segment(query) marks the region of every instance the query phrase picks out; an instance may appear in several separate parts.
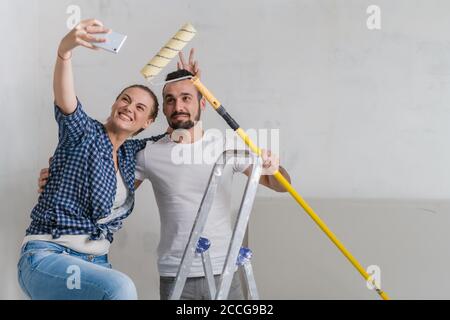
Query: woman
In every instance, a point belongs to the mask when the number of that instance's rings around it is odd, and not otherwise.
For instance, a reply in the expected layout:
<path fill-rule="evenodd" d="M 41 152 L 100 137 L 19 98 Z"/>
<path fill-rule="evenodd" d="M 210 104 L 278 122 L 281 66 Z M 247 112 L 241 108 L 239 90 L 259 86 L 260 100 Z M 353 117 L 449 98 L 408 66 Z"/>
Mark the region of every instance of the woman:
<path fill-rule="evenodd" d="M 92 43 L 105 41 L 99 34 L 110 32 L 98 20 L 84 20 L 63 38 L 59 46 L 54 76 L 55 117 L 59 127 L 59 142 L 50 165 L 51 175 L 45 188 L 31 214 L 32 221 L 26 233 L 18 266 L 19 283 L 26 294 L 33 299 L 137 299 L 136 289 L 131 279 L 123 273 L 112 269 L 107 256 L 114 232 L 121 228 L 123 220 L 131 213 L 134 203 L 134 185 L 135 155 L 145 147 L 146 140 L 126 140 L 149 126 L 157 118 L 158 104 L 155 94 L 146 86 L 134 85 L 124 89 L 116 99 L 106 125 L 87 117 L 75 93 L 71 62 L 73 48 L 80 46 L 96 50 Z M 189 68 L 194 66 L 191 58 Z M 181 65 L 186 66 L 182 59 Z"/>

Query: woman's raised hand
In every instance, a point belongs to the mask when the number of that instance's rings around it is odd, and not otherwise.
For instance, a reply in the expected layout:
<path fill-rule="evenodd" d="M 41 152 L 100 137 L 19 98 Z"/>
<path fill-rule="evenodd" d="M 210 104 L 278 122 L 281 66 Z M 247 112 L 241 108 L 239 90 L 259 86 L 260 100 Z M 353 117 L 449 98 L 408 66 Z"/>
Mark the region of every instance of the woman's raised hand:
<path fill-rule="evenodd" d="M 89 19 L 82 21 L 69 32 L 62 40 L 59 46 L 58 50 L 58 54 L 64 59 L 70 57 L 72 50 L 77 47 L 80 46 L 95 50 L 99 49 L 93 45 L 93 42 L 104 42 L 107 40 L 98 35 L 111 32 L 111 30 L 104 27 L 102 23 L 98 20 L 94 19 Z"/>

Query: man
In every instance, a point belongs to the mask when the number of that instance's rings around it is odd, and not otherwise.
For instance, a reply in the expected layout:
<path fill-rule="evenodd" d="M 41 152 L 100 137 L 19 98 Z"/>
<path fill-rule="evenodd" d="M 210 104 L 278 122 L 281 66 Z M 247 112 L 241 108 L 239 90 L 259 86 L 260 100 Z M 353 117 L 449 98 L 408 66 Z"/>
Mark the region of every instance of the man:
<path fill-rule="evenodd" d="M 151 181 L 159 211 L 161 222 L 161 233 L 158 248 L 158 269 L 160 276 L 160 297 L 163 301 L 169 298 L 188 238 L 215 162 L 224 150 L 228 149 L 226 140 L 209 131 L 204 132 L 201 123 L 201 114 L 205 109 L 206 101 L 187 77 L 199 74 L 198 64 L 193 59 L 193 50 L 191 53 L 188 65 L 180 55 L 179 70 L 168 75 L 166 79 L 167 83 L 163 90 L 163 112 L 166 117 L 169 127 L 166 133 L 157 141 L 147 142 L 146 148 L 137 154 L 136 179 L 136 190 L 146 178 Z M 223 267 L 232 233 L 231 224 L 231 193 L 233 173 L 240 172 L 250 176 L 252 168 L 247 162 L 235 160 L 232 164 L 226 166 L 202 235 L 211 241 L 209 252 L 217 285 Z M 209 298 L 208 287 L 200 258 L 195 258 L 180 299 L 199 300 Z M 290 181 L 287 171 L 279 166 L 279 159 L 269 151 L 263 150 L 263 168 L 267 174 L 277 169 Z M 239 278 L 236 273 L 233 279 L 228 298 L 232 300 L 244 299 Z M 286 192 L 271 174 L 261 176 L 260 184 L 279 192 Z M 41 178 L 46 178 L 45 173 Z"/>
<path fill-rule="evenodd" d="M 168 75 L 166 81 L 171 81 L 163 88 L 163 111 L 169 125 L 169 129 L 166 135 L 158 141 L 147 143 L 146 149 L 138 153 L 136 172 L 137 186 L 146 178 L 151 181 L 159 210 L 161 222 L 161 235 L 158 250 L 158 268 L 160 275 L 160 291 L 161 299 L 167 299 L 175 282 L 175 277 L 199 207 L 215 162 L 225 149 L 227 142 L 216 135 L 203 132 L 200 120 L 202 112 L 205 108 L 206 102 L 189 79 L 173 81 L 193 74 L 185 70 L 179 70 Z M 211 240 L 210 254 L 216 281 L 218 281 L 226 257 L 228 246 L 232 233 L 230 217 L 231 211 L 230 202 L 231 198 L 232 178 L 234 172 L 241 172 L 249 176 L 252 169 L 246 162 L 236 161 L 231 165 L 226 166 L 202 236 Z M 208 289 L 200 258 L 195 258 L 181 298 L 184 299 L 208 299 Z M 285 192 L 284 188 L 270 175 L 263 175 L 260 183 L 278 192 Z M 234 276 L 228 299 L 243 299 L 239 277 Z M 274 170 L 278 168 L 278 158 L 267 151 L 263 152 L 264 168 Z M 280 172 L 290 181 L 289 175 L 283 168 L 279 167 Z"/>

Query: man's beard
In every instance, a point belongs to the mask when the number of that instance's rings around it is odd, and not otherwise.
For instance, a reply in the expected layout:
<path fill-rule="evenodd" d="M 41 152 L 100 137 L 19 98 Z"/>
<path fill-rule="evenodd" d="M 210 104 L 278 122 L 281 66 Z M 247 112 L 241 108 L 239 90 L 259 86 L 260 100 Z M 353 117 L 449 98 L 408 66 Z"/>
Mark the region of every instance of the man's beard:
<path fill-rule="evenodd" d="M 186 121 L 174 123 L 171 122 L 170 125 L 171 128 L 175 130 L 182 129 L 188 130 L 194 127 L 195 125 L 194 121 L 190 120 L 188 120 Z"/>
<path fill-rule="evenodd" d="M 175 123 L 171 121 L 169 121 L 169 125 L 172 129 L 176 130 L 179 129 L 183 129 L 188 130 L 194 127 L 197 121 L 198 122 L 200 120 L 201 112 L 201 108 L 199 107 L 197 114 L 194 121 L 190 119 L 185 121 Z M 175 116 L 178 115 L 186 115 L 190 118 L 190 114 L 181 112 L 182 113 L 176 113 L 176 112 L 171 115 L 170 119 Z"/>

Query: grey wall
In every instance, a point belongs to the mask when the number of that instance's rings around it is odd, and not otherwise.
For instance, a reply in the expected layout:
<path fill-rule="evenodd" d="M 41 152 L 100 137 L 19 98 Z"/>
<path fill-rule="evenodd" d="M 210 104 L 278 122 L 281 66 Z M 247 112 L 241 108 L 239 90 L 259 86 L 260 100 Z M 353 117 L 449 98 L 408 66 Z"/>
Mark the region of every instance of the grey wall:
<path fill-rule="evenodd" d="M 358 199 L 310 199 L 310 204 L 333 232 L 366 270 L 369 266 L 378 266 L 380 270 L 381 288 L 393 299 L 449 299 L 450 279 L 446 271 L 450 268 L 450 260 L 448 254 L 450 211 L 450 201 Z M 255 204 L 249 235 L 249 241 L 254 254 L 255 276 L 258 281 L 261 297 L 267 299 L 380 299 L 376 293 L 368 289 L 364 280 L 357 271 L 307 215 L 290 199 L 266 199 L 259 199 Z"/>
<path fill-rule="evenodd" d="M 29 220 L 29 212 L 37 200 L 36 181 L 39 169 L 45 166 L 56 145 L 56 127 L 52 112 L 52 71 L 58 42 L 66 32 L 67 7 L 72 4 L 81 6 L 83 18 L 96 17 L 118 31 L 130 36 L 120 55 L 78 49 L 74 55 L 77 93 L 90 115 L 104 121 L 114 98 L 121 88 L 130 83 L 143 81 L 138 71 L 184 22 L 191 21 L 199 32 L 192 45 L 196 47 L 204 73 L 204 82 L 228 108 L 244 128 L 280 128 L 282 162 L 291 174 L 294 186 L 308 199 L 313 198 L 318 212 L 330 220 L 330 226 L 364 265 L 379 264 L 383 272 L 383 285 L 396 298 L 448 298 L 449 282 L 441 280 L 450 261 L 446 232 L 449 210 L 450 171 L 446 169 L 450 156 L 447 146 L 450 91 L 450 21 L 447 16 L 449 1 L 392 0 L 226 1 L 160 1 L 118 0 L 110 1 L 2 0 L 0 4 L 0 29 L 10 31 L 2 40 L 0 55 L 0 83 L 3 113 L 0 119 L 0 200 L 2 204 L 0 231 L 0 299 L 23 298 L 16 281 L 16 265 L 19 247 Z M 250 244 L 255 250 L 255 269 L 264 298 L 374 298 L 358 275 L 291 199 L 260 189 L 250 228 Z M 116 238 L 111 254 L 114 265 L 131 276 L 137 284 L 141 298 L 158 298 L 155 255 L 159 236 L 159 220 L 151 186 L 148 182 L 138 193 L 136 211 Z M 371 31 L 366 28 L 366 8 L 371 4 L 380 5 L 382 12 L 382 30 Z M 207 127 L 227 128 L 216 115 L 210 110 L 203 116 Z M 288 246 L 278 247 L 276 263 L 263 251 L 281 237 Z M 165 129 L 163 117 L 142 135 L 158 134 Z M 285 261 L 293 261 L 294 268 L 275 274 L 277 265 L 289 266 Z M 264 204 L 269 196 L 271 206 Z"/>

